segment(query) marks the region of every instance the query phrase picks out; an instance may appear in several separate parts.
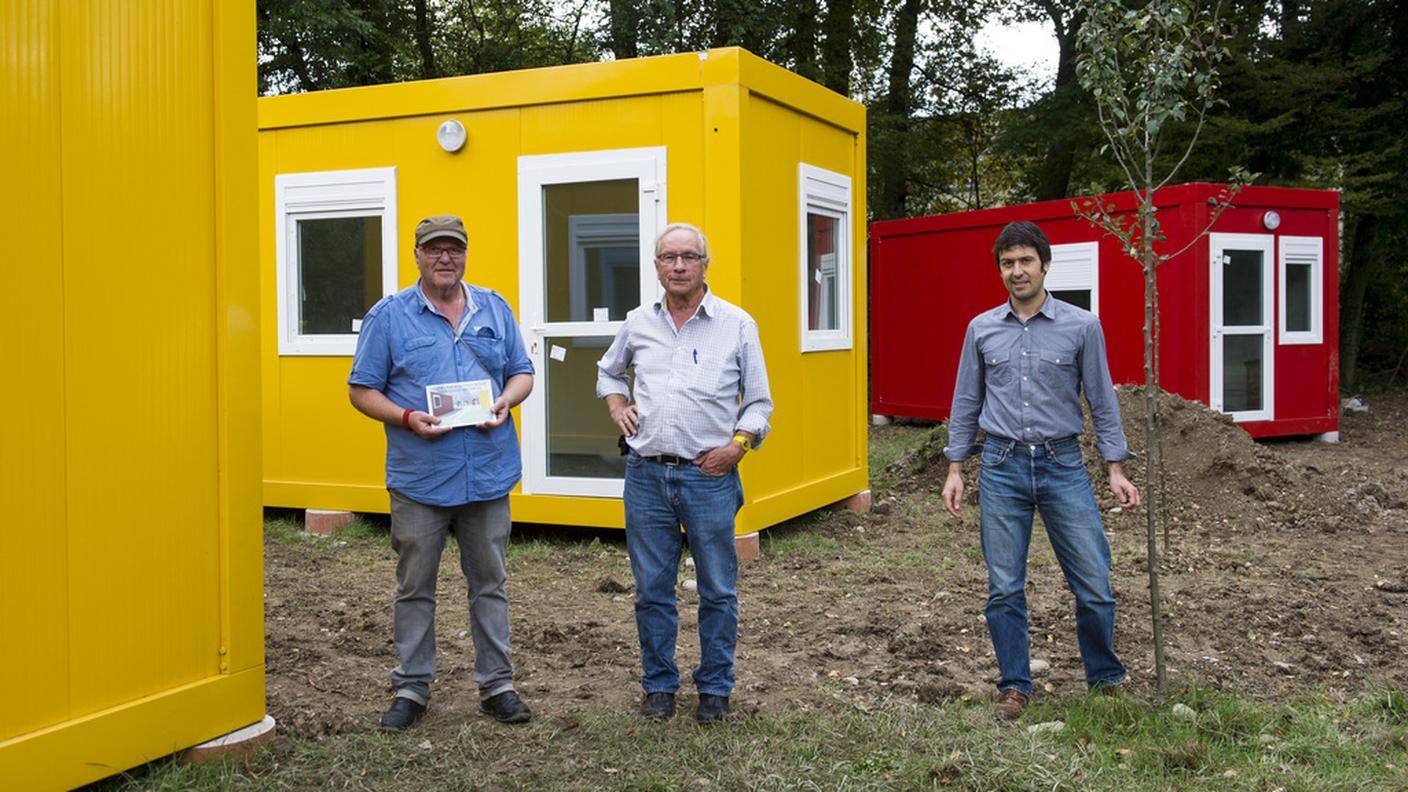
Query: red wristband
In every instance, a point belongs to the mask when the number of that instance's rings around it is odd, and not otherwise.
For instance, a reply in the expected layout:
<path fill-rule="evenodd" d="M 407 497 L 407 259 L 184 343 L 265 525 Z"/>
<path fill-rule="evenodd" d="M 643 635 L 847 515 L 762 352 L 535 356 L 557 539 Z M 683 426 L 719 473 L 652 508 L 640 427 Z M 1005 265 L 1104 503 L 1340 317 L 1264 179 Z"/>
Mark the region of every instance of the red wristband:
<path fill-rule="evenodd" d="M 413 411 L 413 408 L 406 408 L 403 413 L 401 420 L 403 427 L 404 428 L 409 431 L 411 430 L 409 419 Z"/>

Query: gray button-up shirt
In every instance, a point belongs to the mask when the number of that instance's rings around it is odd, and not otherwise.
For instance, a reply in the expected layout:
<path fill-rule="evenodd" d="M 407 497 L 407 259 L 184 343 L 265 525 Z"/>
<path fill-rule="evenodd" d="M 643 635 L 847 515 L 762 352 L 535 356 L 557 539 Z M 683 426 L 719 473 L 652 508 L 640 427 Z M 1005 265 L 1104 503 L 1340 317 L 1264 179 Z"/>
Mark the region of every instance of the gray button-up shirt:
<path fill-rule="evenodd" d="M 695 314 L 677 332 L 668 310 L 659 302 L 631 310 L 604 356 L 598 361 L 597 397 L 618 394 L 631 400 L 631 386 L 626 372 L 634 367 L 634 399 L 640 423 L 637 433 L 626 441 L 641 456 L 668 454 L 692 459 L 709 450 L 725 445 L 737 430 L 751 433 L 761 442 L 768 432 L 773 407 L 756 323 L 745 311 L 708 292 Z"/>
<path fill-rule="evenodd" d="M 963 461 L 978 451 L 976 438 L 979 427 L 988 434 L 1032 444 L 1079 435 L 1084 431 L 1080 402 L 1082 389 L 1090 410 L 1100 452 L 1107 462 L 1131 459 L 1109 371 L 1103 333 L 1097 316 L 1049 295 L 1041 308 L 1024 324 L 1007 303 L 976 316 L 969 324 L 963 342 L 949 422 L 949 444 L 943 451 L 950 461 Z"/>

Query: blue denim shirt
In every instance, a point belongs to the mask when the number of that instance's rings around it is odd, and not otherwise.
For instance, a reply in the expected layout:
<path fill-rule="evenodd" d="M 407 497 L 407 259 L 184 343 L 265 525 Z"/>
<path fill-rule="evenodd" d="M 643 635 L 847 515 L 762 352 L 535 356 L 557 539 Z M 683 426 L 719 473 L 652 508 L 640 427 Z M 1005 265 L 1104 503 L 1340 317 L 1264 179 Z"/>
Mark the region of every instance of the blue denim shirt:
<path fill-rule="evenodd" d="M 1049 295 L 1040 309 L 1024 324 L 1007 303 L 976 316 L 969 324 L 963 342 L 949 422 L 949 444 L 943 451 L 950 461 L 964 461 L 979 449 L 975 442 L 978 429 L 994 435 L 1030 444 L 1080 435 L 1084 430 L 1080 401 L 1082 391 L 1090 410 L 1099 450 L 1106 461 L 1122 461 L 1135 456 L 1129 451 L 1109 371 L 1102 327 L 1095 315 Z"/>
<path fill-rule="evenodd" d="M 348 383 L 375 389 L 403 408 L 427 411 L 425 388 L 428 384 L 489 379 L 496 399 L 510 376 L 534 372 L 512 310 L 495 291 L 465 284 L 468 307 L 457 332 L 427 300 L 417 284 L 380 300 L 364 317 Z M 436 506 L 453 506 L 505 496 L 521 478 L 521 457 L 512 416 L 501 426 L 487 430 L 464 426 L 429 441 L 397 424 L 386 424 L 386 486 L 420 503 Z"/>

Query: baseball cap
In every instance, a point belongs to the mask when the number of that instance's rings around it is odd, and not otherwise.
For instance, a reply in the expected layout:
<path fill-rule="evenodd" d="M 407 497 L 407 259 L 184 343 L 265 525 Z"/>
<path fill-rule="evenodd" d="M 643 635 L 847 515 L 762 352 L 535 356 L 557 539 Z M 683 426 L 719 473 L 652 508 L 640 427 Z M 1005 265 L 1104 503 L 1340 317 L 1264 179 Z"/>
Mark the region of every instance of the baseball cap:
<path fill-rule="evenodd" d="M 467 246 L 467 236 L 465 228 L 459 217 L 452 215 L 438 215 L 425 218 L 417 224 L 415 246 L 419 247 L 436 238 L 452 238 Z"/>

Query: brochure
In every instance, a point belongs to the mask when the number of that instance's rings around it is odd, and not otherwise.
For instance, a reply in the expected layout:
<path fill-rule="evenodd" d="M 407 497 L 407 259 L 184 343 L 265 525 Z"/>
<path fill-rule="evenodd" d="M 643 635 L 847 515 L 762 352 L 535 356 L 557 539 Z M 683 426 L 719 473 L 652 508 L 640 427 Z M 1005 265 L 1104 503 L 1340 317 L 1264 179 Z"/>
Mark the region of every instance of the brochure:
<path fill-rule="evenodd" d="M 492 420 L 491 408 L 493 401 L 490 379 L 472 381 L 428 385 L 426 389 L 428 412 L 441 420 L 439 427 L 450 428 L 474 425 Z"/>

